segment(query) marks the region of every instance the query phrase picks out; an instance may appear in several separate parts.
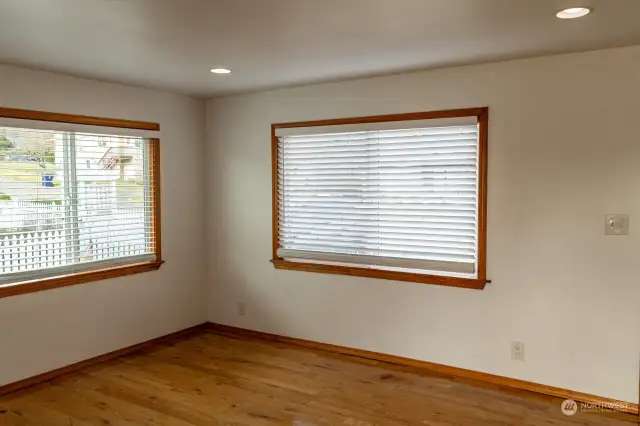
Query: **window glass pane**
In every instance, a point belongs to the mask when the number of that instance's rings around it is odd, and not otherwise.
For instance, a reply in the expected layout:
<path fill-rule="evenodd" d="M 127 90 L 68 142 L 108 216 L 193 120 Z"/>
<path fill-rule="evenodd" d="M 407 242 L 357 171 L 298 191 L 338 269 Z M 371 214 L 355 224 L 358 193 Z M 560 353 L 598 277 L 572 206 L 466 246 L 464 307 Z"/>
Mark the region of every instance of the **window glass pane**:
<path fill-rule="evenodd" d="M 143 139 L 117 136 L 105 137 L 77 132 L 75 136 L 75 146 L 84 148 L 80 152 L 76 149 L 75 168 L 75 177 L 77 192 L 77 208 L 79 243 L 81 256 L 87 260 L 100 260 L 149 253 L 152 248 L 152 236 L 148 231 L 148 220 L 150 216 L 150 205 L 145 202 L 145 188 L 149 183 L 148 169 L 145 165 L 146 157 L 145 151 L 149 149 L 149 142 Z"/>
<path fill-rule="evenodd" d="M 4 235 L 9 233 L 62 230 L 61 222 L 64 218 L 64 183 L 63 172 L 60 166 L 62 159 L 62 147 L 57 142 L 57 136 L 55 132 L 40 131 L 11 128 L 0 128 L 0 233 Z"/>
<path fill-rule="evenodd" d="M 453 274 L 473 274 L 477 268 L 478 125 L 440 127 L 285 136 L 279 138 L 279 196 L 280 255 L 284 257 L 358 264 Z"/>
<path fill-rule="evenodd" d="M 40 278 L 51 275 L 86 270 L 114 262 L 141 261 L 141 256 L 152 255 L 154 237 L 151 223 L 153 203 L 149 162 L 151 141 L 138 137 L 111 136 L 0 127 L 0 284 Z"/>

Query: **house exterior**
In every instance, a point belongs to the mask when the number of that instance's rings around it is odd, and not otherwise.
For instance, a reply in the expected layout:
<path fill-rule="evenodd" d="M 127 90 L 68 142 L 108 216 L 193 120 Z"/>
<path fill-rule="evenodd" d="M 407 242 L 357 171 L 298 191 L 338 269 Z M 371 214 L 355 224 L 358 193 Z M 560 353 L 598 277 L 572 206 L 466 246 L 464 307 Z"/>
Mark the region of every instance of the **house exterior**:
<path fill-rule="evenodd" d="M 64 143 L 71 143 L 64 139 L 73 137 L 77 148 L 77 153 L 75 161 L 75 168 L 77 180 L 86 182 L 137 181 L 142 180 L 144 171 L 142 153 L 140 146 L 140 139 L 115 136 L 84 134 L 78 133 L 73 136 L 60 133 L 55 135 L 55 162 L 59 177 L 64 175 L 64 160 L 63 149 Z"/>

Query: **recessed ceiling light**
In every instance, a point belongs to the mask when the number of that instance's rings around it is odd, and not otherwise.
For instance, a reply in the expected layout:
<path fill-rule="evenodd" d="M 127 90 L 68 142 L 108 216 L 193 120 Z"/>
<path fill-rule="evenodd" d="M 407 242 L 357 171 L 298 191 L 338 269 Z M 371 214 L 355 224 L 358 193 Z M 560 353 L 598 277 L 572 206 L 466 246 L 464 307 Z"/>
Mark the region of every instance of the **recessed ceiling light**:
<path fill-rule="evenodd" d="M 211 69 L 210 71 L 215 74 L 227 74 L 231 73 L 231 70 L 224 68 L 213 68 L 215 69 Z"/>
<path fill-rule="evenodd" d="M 586 7 L 574 7 L 572 8 L 568 8 L 557 12 L 556 16 L 561 19 L 570 19 L 579 18 L 587 15 L 591 13 L 593 9 Z"/>

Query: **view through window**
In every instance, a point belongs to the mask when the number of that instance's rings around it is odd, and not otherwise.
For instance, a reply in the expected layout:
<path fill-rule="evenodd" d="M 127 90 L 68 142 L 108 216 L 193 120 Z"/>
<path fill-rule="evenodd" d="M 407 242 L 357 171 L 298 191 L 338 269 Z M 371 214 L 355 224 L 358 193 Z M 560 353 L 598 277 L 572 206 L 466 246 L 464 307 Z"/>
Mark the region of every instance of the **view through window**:
<path fill-rule="evenodd" d="M 155 231 L 153 224 L 154 190 L 152 151 L 153 140 L 139 137 L 5 127 L 0 127 L 0 285 L 37 279 L 117 265 L 124 265 L 155 259 L 154 252 Z"/>

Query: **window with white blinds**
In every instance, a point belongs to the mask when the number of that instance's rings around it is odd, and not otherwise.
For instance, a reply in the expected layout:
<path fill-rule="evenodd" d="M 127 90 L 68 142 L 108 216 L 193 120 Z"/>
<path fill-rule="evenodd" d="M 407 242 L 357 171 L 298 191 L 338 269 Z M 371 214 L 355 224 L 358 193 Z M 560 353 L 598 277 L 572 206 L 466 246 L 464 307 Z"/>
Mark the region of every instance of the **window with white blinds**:
<path fill-rule="evenodd" d="M 23 120 L 5 120 L 0 127 L 0 286 L 33 281 L 91 271 L 158 261 L 156 230 L 156 210 L 157 140 L 152 132 L 74 125 Z"/>
<path fill-rule="evenodd" d="M 480 130 L 477 116 L 431 119 L 291 127 L 274 129 L 277 146 L 277 258 L 286 261 L 348 266 L 432 275 L 478 279 L 479 270 L 480 152 Z"/>

